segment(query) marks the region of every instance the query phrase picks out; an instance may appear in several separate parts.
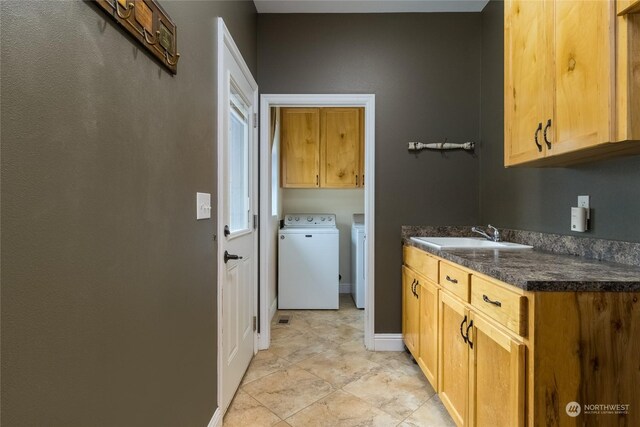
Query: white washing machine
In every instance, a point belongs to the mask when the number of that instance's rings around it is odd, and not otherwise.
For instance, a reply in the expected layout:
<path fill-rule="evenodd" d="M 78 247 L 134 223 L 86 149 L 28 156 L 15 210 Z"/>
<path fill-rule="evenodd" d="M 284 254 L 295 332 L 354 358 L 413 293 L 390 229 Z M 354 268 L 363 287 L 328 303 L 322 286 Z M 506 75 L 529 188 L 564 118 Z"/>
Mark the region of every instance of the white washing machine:
<path fill-rule="evenodd" d="M 335 214 L 286 214 L 284 220 L 284 226 L 279 232 L 278 281 L 278 309 L 339 309 L 339 231 L 336 226 L 336 219 Z"/>
<path fill-rule="evenodd" d="M 357 308 L 364 309 L 365 300 L 364 277 L 365 270 L 364 261 L 364 242 L 365 238 L 364 219 L 364 214 L 354 214 L 353 219 L 351 233 L 351 292 L 353 300 Z"/>

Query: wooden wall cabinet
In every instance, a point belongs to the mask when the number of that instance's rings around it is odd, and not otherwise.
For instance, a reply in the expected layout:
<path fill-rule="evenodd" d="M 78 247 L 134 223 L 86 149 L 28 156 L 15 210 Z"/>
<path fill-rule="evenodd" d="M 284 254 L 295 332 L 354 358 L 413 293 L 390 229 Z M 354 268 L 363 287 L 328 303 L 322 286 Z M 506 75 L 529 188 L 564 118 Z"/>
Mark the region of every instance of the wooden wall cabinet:
<path fill-rule="evenodd" d="M 640 58 L 640 21 L 631 15 L 616 16 L 615 1 L 548 1 L 506 0 L 505 5 L 505 166 L 523 165 L 554 166 L 575 163 L 619 154 L 640 152 L 640 74 L 636 71 Z"/>
<path fill-rule="evenodd" d="M 320 159 L 320 108 L 283 108 L 281 112 L 282 127 L 281 140 L 282 147 L 281 166 L 281 179 L 284 187 L 291 188 L 312 188 L 319 187 Z"/>
<path fill-rule="evenodd" d="M 282 108 L 281 114 L 282 120 L 282 168 L 281 175 L 282 186 L 286 188 L 356 188 L 364 186 L 364 151 L 363 108 L 346 107 L 344 108 Z"/>

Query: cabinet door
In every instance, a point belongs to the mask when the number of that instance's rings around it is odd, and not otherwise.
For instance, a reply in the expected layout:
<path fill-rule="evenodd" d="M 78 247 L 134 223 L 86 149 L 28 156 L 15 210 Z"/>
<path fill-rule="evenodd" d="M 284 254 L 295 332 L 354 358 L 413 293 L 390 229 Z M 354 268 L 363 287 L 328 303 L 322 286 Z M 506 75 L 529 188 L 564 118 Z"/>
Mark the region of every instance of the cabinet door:
<path fill-rule="evenodd" d="M 615 35 L 614 24 L 614 1 L 555 1 L 554 25 L 555 35 L 555 137 L 548 155 L 555 155 L 590 147 L 613 140 L 614 137 L 611 132 L 613 120 L 612 102 L 615 80 L 613 63 L 614 51 L 612 47 Z"/>
<path fill-rule="evenodd" d="M 438 392 L 443 403 L 457 425 L 462 426 L 467 425 L 467 411 L 469 392 L 469 354 L 467 342 L 463 337 L 466 333 L 469 320 L 469 314 L 462 302 L 442 291 L 439 294 L 439 335 L 438 358 Z"/>
<path fill-rule="evenodd" d="M 552 117 L 553 108 L 552 101 L 553 88 L 552 73 L 550 69 L 550 24 L 547 15 L 551 6 L 549 1 L 505 0 L 504 76 L 505 116 L 504 124 L 505 146 L 505 167 L 534 160 L 544 157 L 546 146 L 543 139 L 543 129 L 546 124 L 546 120 Z M 535 139 L 537 134 L 538 144 Z"/>
<path fill-rule="evenodd" d="M 322 108 L 321 113 L 321 157 L 320 186 L 324 188 L 355 188 L 359 182 L 360 166 L 360 113 L 358 108 Z"/>
<path fill-rule="evenodd" d="M 359 108 L 360 126 L 360 148 L 359 169 L 360 179 L 358 183 L 359 188 L 365 186 L 365 142 L 364 119 L 364 108 Z"/>
<path fill-rule="evenodd" d="M 419 300 L 416 295 L 418 292 L 417 279 L 414 273 L 403 265 L 403 337 L 405 345 L 413 355 L 417 358 L 418 350 Z"/>
<path fill-rule="evenodd" d="M 472 312 L 471 317 L 472 327 L 469 333 L 470 358 L 469 419 L 469 425 L 483 427 L 516 427 L 524 425 L 525 385 L 525 345 L 513 339 L 496 326 L 476 313 Z"/>
<path fill-rule="evenodd" d="M 438 346 L 438 287 L 423 277 L 418 276 L 420 286 L 419 309 L 419 356 L 417 361 L 423 372 L 436 391 L 438 390 L 437 378 Z"/>
<path fill-rule="evenodd" d="M 281 112 L 282 128 L 282 156 L 281 160 L 282 186 L 288 188 L 314 188 L 319 186 L 320 120 L 320 108 L 282 108 Z"/>

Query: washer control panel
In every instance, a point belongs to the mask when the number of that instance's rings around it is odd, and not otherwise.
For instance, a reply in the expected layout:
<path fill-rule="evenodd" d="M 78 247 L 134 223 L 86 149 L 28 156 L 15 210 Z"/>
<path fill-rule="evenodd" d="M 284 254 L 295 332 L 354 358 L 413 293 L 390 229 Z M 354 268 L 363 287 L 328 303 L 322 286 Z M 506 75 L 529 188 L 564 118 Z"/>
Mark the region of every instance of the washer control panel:
<path fill-rule="evenodd" d="M 284 215 L 284 225 L 288 227 L 336 227 L 336 218 L 335 214 L 319 214 L 297 213 L 292 213 Z"/>

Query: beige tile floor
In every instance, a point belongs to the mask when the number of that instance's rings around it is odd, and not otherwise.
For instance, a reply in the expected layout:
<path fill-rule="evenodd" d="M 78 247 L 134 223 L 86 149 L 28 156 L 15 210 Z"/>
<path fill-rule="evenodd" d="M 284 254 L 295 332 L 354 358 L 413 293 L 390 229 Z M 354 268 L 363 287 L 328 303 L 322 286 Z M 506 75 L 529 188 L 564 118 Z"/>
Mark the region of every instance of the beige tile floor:
<path fill-rule="evenodd" d="M 340 295 L 340 310 L 293 310 L 279 311 L 273 319 L 271 349 L 260 352 L 254 357 L 226 414 L 223 423 L 225 427 L 293 426 L 368 426 L 437 427 L 454 425 L 438 397 L 417 366 L 405 352 L 370 352 L 365 350 L 363 342 L 364 311 L 356 309 L 349 295 Z M 290 315 L 290 322 L 287 326 L 275 323 L 281 315 Z"/>

